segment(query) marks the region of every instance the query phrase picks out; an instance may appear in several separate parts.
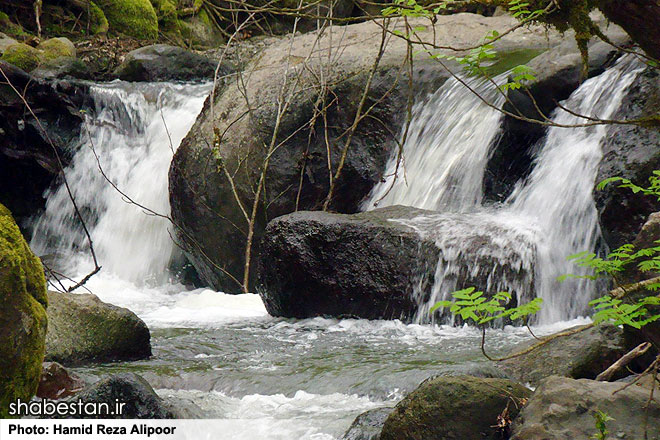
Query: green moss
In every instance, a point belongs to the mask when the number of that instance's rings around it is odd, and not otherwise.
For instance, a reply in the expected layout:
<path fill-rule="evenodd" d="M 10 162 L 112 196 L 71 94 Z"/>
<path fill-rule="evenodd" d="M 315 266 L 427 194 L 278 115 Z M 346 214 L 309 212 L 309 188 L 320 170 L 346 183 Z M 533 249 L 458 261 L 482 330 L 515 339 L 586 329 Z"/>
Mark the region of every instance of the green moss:
<path fill-rule="evenodd" d="M 38 50 L 24 43 L 19 43 L 11 45 L 7 48 L 0 59 L 14 65 L 27 72 L 34 70 L 40 64 L 39 52 Z"/>
<path fill-rule="evenodd" d="M 76 55 L 74 46 L 68 39 L 60 38 L 51 38 L 38 45 L 37 49 L 43 51 L 40 58 L 43 60 L 53 60 L 60 57 L 75 57 Z"/>
<path fill-rule="evenodd" d="M 158 38 L 158 22 L 155 10 L 149 0 L 99 0 L 97 3 L 105 15 L 109 23 L 111 31 L 119 33 L 139 39 L 154 40 Z"/>
<path fill-rule="evenodd" d="M 0 204 L 0 394 L 0 417 L 7 417 L 9 403 L 17 399 L 28 400 L 34 395 L 38 386 L 44 354 L 47 322 L 46 311 L 47 304 L 46 283 L 41 262 L 31 251 L 9 211 Z"/>
<path fill-rule="evenodd" d="M 94 2 L 90 2 L 89 7 L 90 31 L 91 34 L 103 34 L 109 31 L 109 24 L 107 19 L 103 11 Z"/>
<path fill-rule="evenodd" d="M 170 30 L 177 27 L 178 23 L 177 8 L 175 4 L 170 0 L 150 0 L 155 10 L 157 17 L 159 25 L 159 29 L 162 31 Z"/>

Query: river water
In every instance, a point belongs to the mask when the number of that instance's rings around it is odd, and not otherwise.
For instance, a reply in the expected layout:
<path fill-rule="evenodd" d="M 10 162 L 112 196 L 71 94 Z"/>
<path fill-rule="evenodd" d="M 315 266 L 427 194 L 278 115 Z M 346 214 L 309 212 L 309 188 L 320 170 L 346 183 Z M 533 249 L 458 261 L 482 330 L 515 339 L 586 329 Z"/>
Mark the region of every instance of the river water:
<path fill-rule="evenodd" d="M 133 371 L 145 377 L 163 397 L 185 409 L 190 417 L 223 419 L 228 430 L 217 439 L 338 439 L 358 414 L 372 408 L 393 405 L 426 378 L 440 372 L 489 367 L 479 348 L 480 334 L 475 328 L 393 321 L 315 319 L 297 320 L 269 317 L 258 295 L 230 295 L 205 289 L 190 290 L 178 282 L 176 272 L 181 256 L 171 239 L 169 222 L 127 201 L 107 179 L 134 201 L 158 213 L 169 214 L 167 172 L 174 151 L 193 124 L 211 87 L 207 84 L 133 83 L 96 84 L 90 89 L 94 104 L 87 112 L 87 122 L 79 149 L 66 173 L 88 223 L 103 270 L 84 286 L 107 302 L 132 309 L 152 330 L 153 358 L 143 361 L 98 365 L 75 370 L 90 381 L 112 372 Z M 437 210 L 453 202 L 455 211 L 475 214 L 475 229 L 497 217 L 498 225 L 527 236 L 535 253 L 545 244 L 537 240 L 548 225 L 533 219 L 535 188 L 551 187 L 542 177 L 557 172 L 544 168 L 567 133 L 548 134 L 535 165 L 540 174 L 522 183 L 510 201 L 496 213 L 481 206 L 480 180 L 501 118 L 487 107 L 475 105 L 456 84 L 449 82 L 416 109 L 409 140 L 404 147 L 408 177 L 389 192 L 378 187 L 365 207 L 399 203 Z M 65 272 L 80 278 L 92 268 L 84 237 L 63 187 L 50 191 L 45 213 L 34 222 L 32 247 L 38 255 L 54 254 Z M 623 64 L 586 83 L 565 103 L 584 111 L 588 106 L 606 109 L 603 118 L 615 110 L 623 94 L 612 94 L 612 90 L 625 90 L 637 71 L 628 63 Z M 542 335 L 589 320 L 579 317 L 588 295 L 545 317 L 535 331 Z M 570 158 L 590 169 L 599 160 L 598 147 L 606 129 L 579 130 L 571 140 L 584 155 Z M 507 327 L 488 331 L 488 350 L 496 355 L 531 336 L 522 328 Z M 590 219 L 578 214 L 573 227 L 590 228 L 589 242 L 575 245 L 592 247 L 598 233 Z M 419 157 L 421 148 L 433 150 L 434 163 L 429 169 Z M 441 261 L 435 275 L 440 280 L 452 261 Z M 437 240 L 448 256 L 461 247 Z M 440 119 L 432 108 L 454 109 Z M 451 286 L 443 286 L 434 298 L 446 296 Z M 588 197 L 580 208 L 591 216 Z M 426 217 L 417 223 L 419 228 L 434 221 Z M 542 197 L 562 197 L 547 189 Z M 620 87 L 601 87 L 608 82 L 618 83 Z M 526 260 L 524 252 L 515 256 Z"/>

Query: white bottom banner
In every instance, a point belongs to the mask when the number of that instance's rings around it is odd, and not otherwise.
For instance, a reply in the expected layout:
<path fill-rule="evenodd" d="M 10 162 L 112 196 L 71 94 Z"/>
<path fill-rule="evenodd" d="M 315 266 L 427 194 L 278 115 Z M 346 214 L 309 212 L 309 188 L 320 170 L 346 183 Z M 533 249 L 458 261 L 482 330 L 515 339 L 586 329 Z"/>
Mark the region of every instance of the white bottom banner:
<path fill-rule="evenodd" d="M 56 439 L 79 440 L 103 439 L 140 440 L 185 440 L 223 439 L 223 432 L 227 433 L 226 421 L 220 420 L 91 420 L 87 419 L 51 420 L 20 419 L 16 420 L 2 419 L 0 423 L 0 440 L 44 440 Z"/>

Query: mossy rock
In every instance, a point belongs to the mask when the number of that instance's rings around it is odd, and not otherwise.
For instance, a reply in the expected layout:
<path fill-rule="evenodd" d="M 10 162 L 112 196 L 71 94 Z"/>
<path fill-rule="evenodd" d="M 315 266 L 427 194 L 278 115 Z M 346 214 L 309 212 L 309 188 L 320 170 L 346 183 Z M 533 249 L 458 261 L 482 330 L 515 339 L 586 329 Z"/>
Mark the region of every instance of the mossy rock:
<path fill-rule="evenodd" d="M 46 282 L 41 262 L 31 251 L 8 209 L 0 204 L 0 418 L 6 418 L 8 414 L 8 404 L 19 399 L 25 401 L 30 399 L 36 392 L 39 383 L 44 355 L 47 320 L 46 309 L 47 305 Z"/>
<path fill-rule="evenodd" d="M 99 0 L 96 4 L 100 7 L 108 21 L 111 31 L 139 39 L 150 40 L 154 40 L 158 38 L 158 21 L 155 10 L 149 0 Z"/>
<path fill-rule="evenodd" d="M 94 295 L 47 292 L 50 306 L 48 310 L 49 326 L 46 338 L 46 360 L 58 362 L 65 365 L 77 365 L 94 362 L 143 359 L 151 356 L 150 333 L 145 323 L 129 310 L 102 302 Z"/>
<path fill-rule="evenodd" d="M 76 50 L 74 44 L 67 38 L 61 37 L 59 38 L 52 38 L 44 41 L 37 46 L 37 50 L 41 50 L 40 59 L 43 61 L 50 60 L 54 60 L 60 57 L 69 57 L 76 58 Z"/>
<path fill-rule="evenodd" d="M 520 384 L 505 379 L 487 378 L 479 378 L 471 376 L 437 377 L 426 381 L 400 402 L 386 420 L 379 440 L 418 440 L 422 439 L 471 440 L 491 440 L 506 438 L 507 433 L 497 429 L 498 417 L 506 410 L 511 419 L 515 418 L 524 401 L 531 395 L 531 391 Z"/>
<path fill-rule="evenodd" d="M 24 43 L 17 43 L 7 47 L 0 59 L 9 63 L 27 72 L 34 70 L 40 63 L 40 51 Z"/>
<path fill-rule="evenodd" d="M 220 46 L 226 42 L 225 38 L 212 23 L 208 15 L 205 10 L 201 10 L 197 15 L 179 21 L 179 27 L 181 35 L 185 43 L 194 48 L 210 48 Z"/>
<path fill-rule="evenodd" d="M 544 378 L 553 375 L 563 376 L 578 379 L 582 378 L 593 379 L 628 351 L 624 333 L 619 327 L 610 324 L 604 323 L 595 327 L 587 327 L 582 331 L 578 331 L 580 327 L 572 328 L 576 333 L 565 336 L 557 337 L 527 353 L 504 361 L 499 364 L 502 369 L 516 379 L 535 386 Z M 527 348 L 535 342 L 522 342 L 513 348 L 510 354 L 514 354 Z"/>

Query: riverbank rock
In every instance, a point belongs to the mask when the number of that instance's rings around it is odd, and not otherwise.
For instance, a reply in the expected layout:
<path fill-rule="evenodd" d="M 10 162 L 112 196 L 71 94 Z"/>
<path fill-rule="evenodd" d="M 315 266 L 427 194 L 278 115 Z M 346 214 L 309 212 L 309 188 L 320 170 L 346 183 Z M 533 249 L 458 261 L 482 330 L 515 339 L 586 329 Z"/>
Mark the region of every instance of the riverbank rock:
<path fill-rule="evenodd" d="M 524 355 L 507 360 L 500 363 L 501 368 L 519 381 L 535 386 L 546 377 L 553 375 L 565 376 L 576 379 L 584 378 L 593 379 L 627 352 L 627 348 L 623 330 L 610 324 L 602 324 L 568 336 L 558 337 Z M 535 342 L 522 343 L 512 349 L 510 354 L 516 353 L 529 347 Z"/>
<path fill-rule="evenodd" d="M 149 383 L 141 377 L 133 373 L 120 373 L 101 380 L 68 399 L 73 402 L 81 401 L 85 403 L 107 403 L 111 411 L 116 408 L 116 402 L 126 403 L 121 414 L 73 415 L 65 418 L 106 419 L 174 419 L 176 415 L 155 392 Z"/>
<path fill-rule="evenodd" d="M 50 304 L 48 312 L 49 325 L 46 341 L 46 360 L 59 362 L 65 365 L 74 365 L 92 362 L 144 359 L 151 356 L 150 333 L 145 323 L 129 310 L 102 302 L 95 295 L 52 292 L 48 293 Z"/>
<path fill-rule="evenodd" d="M 474 285 L 487 286 L 489 277 L 501 280 L 518 280 L 520 295 L 533 295 L 533 264 L 525 267 L 523 260 L 535 257 L 521 255 L 492 237 L 503 237 L 513 232 L 503 229 L 489 229 L 481 223 L 482 230 L 472 223 L 469 215 L 440 215 L 433 212 L 410 207 L 394 206 L 352 215 L 305 211 L 282 216 L 269 223 L 261 245 L 263 254 L 257 288 L 269 313 L 275 316 L 303 318 L 318 316 L 350 316 L 371 319 L 395 319 L 411 320 L 429 300 L 434 282 L 433 275 L 442 255 L 438 242 L 449 248 L 457 247 L 462 250 L 453 254 L 456 271 L 443 280 L 450 291 Z M 491 285 L 493 295 L 504 287 Z"/>
<path fill-rule="evenodd" d="M 660 127 L 642 127 L 635 125 L 614 125 L 602 144 L 603 158 L 599 166 L 596 183 L 613 176 L 627 178 L 642 186 L 647 186 L 648 180 L 654 170 L 660 169 Z M 628 188 L 620 188 L 614 183 L 609 185 L 603 190 L 598 190 L 594 192 L 604 238 L 611 249 L 633 241 L 650 214 L 657 211 L 657 200 L 653 197 L 645 196 L 640 193 L 635 194 Z M 618 112 L 614 114 L 614 119 L 631 119 L 654 115 L 660 107 L 660 74 L 654 69 L 646 69 L 630 86 Z"/>
<path fill-rule="evenodd" d="M 404 122 L 409 93 L 415 96 L 436 90 L 449 74 L 426 54 L 416 54 L 411 92 L 405 66 L 407 44 L 400 38 L 389 38 L 365 99 L 371 116 L 359 119 L 356 130 L 349 135 L 380 46 L 383 30 L 376 21 L 341 27 L 341 35 L 313 32 L 285 39 L 269 46 L 245 68 L 245 74 L 231 79 L 225 87 L 217 92 L 215 102 L 207 104 L 176 154 L 170 169 L 170 203 L 179 241 L 205 283 L 228 292 L 239 292 L 244 269 L 244 249 L 248 233 L 246 217 L 250 218 L 265 159 L 269 157 L 259 207 L 256 211 L 253 243 L 258 244 L 268 220 L 298 210 L 317 210 L 323 206 L 330 187 L 330 174 L 335 174 L 340 162 L 344 164 L 328 207 L 333 211 L 349 214 L 358 211 L 360 202 L 380 180 Z M 411 24 L 427 26 L 419 32 L 422 38 L 435 38 L 436 44 L 466 47 L 479 42 L 488 29 L 504 30 L 516 22 L 512 17 L 485 17 L 469 13 L 438 17 L 434 30 L 427 21 L 412 19 Z M 524 27 L 496 42 L 496 49 L 503 52 L 526 48 L 545 49 L 559 43 L 558 36 L 537 27 Z M 259 261 L 260 250 L 256 245 L 251 253 Z M 347 154 L 342 154 L 349 140 Z M 279 99 L 283 89 L 285 99 Z"/>
<path fill-rule="evenodd" d="M 35 394 L 41 374 L 41 366 L 43 361 L 47 323 L 46 308 L 48 304 L 46 293 L 46 283 L 42 265 L 38 258 L 33 254 L 8 209 L 0 204 L 0 418 L 7 418 L 9 403 L 20 399 L 27 402 Z"/>
<path fill-rule="evenodd" d="M 582 83 L 583 60 L 573 35 L 569 32 L 561 44 L 535 57 L 526 65 L 534 71 L 535 80 L 527 83 L 529 92 L 521 89 L 512 89 L 507 92 L 508 102 L 502 107 L 505 111 L 534 120 L 543 121 L 543 115 L 550 117 L 557 107 L 557 103 L 567 99 Z M 547 126 L 519 120 L 511 116 L 504 116 L 502 124 L 502 134 L 493 148 L 493 152 L 487 165 L 484 182 L 485 199 L 501 203 L 510 195 L 518 181 L 525 178 L 531 172 L 535 152 L 534 145 L 546 134 Z M 589 44 L 588 78 L 599 75 L 621 55 L 616 48 L 594 37 Z M 617 46 L 626 46 L 630 41 L 629 37 L 620 27 L 601 20 L 597 20 L 602 32 Z"/>
<path fill-rule="evenodd" d="M 78 111 L 87 94 L 86 86 L 72 84 L 66 81 L 50 82 L 37 79 L 12 65 L 0 60 L 0 67 L 11 83 L 23 96 L 38 119 L 29 112 L 20 96 L 8 84 L 0 84 L 0 186 L 3 190 L 0 194 L 0 203 L 5 204 L 12 212 L 20 226 L 25 219 L 37 213 L 45 205 L 44 192 L 59 174 L 58 155 L 65 167 L 79 143 L 82 118 Z"/>
<path fill-rule="evenodd" d="M 503 415 L 508 418 L 515 418 L 521 406 L 532 393 L 520 384 L 504 379 L 490 379 L 467 376 L 454 376 L 437 378 L 426 381 L 399 403 L 385 422 L 381 435 L 380 440 L 454 439 L 468 440 L 498 439 L 507 434 L 498 429 L 498 416 Z"/>
<path fill-rule="evenodd" d="M 67 57 L 76 58 L 76 49 L 74 44 L 66 37 L 58 37 L 56 38 L 51 38 L 42 42 L 37 46 L 37 50 L 43 51 L 42 59 L 47 60 L 53 60 L 60 57 Z"/>
<path fill-rule="evenodd" d="M 390 407 L 371 409 L 363 413 L 358 416 L 344 435 L 341 440 L 380 440 L 380 435 L 384 424 L 389 415 L 393 412 L 394 408 Z"/>
<path fill-rule="evenodd" d="M 120 79 L 126 81 L 178 81 L 213 80 L 217 63 L 203 56 L 179 47 L 162 44 L 157 44 L 140 48 L 128 53 L 123 63 L 113 73 Z M 231 68 L 226 63 L 221 66 L 219 77 L 231 73 Z"/>
<path fill-rule="evenodd" d="M 542 381 L 518 417 L 514 420 L 511 440 L 568 440 L 592 438 L 598 431 L 595 426 L 593 415 L 596 411 L 603 411 L 614 419 L 605 423 L 610 434 L 607 438 L 632 439 L 646 438 L 644 434 L 646 408 L 648 404 L 648 439 L 660 439 L 660 404 L 655 400 L 649 401 L 649 390 L 639 387 L 632 387 L 619 391 L 626 384 L 620 383 L 599 382 L 583 379 L 577 380 L 555 376 L 551 376 Z"/>
<path fill-rule="evenodd" d="M 36 69 L 31 72 L 32 77 L 48 80 L 71 78 L 78 79 L 92 79 L 92 73 L 87 65 L 82 61 L 76 58 L 63 56 L 49 61 L 49 62 L 40 64 Z"/>
<path fill-rule="evenodd" d="M 85 386 L 84 381 L 74 374 L 66 369 L 61 365 L 55 362 L 44 362 L 43 368 L 36 396 L 43 399 L 48 399 L 55 400 L 68 397 L 82 390 Z"/>

